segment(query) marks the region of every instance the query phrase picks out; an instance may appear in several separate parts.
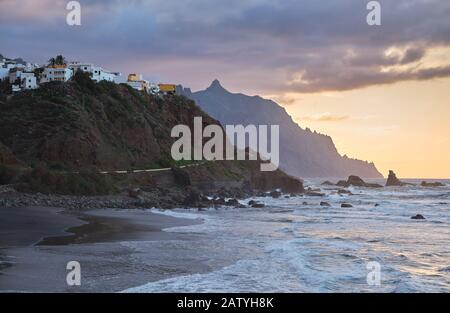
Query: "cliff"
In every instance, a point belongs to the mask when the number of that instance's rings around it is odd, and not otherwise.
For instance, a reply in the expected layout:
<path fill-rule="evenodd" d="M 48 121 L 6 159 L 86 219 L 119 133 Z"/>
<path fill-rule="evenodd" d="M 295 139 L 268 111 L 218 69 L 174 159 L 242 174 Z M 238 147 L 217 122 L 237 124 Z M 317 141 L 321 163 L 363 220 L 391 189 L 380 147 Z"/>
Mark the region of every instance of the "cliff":
<path fill-rule="evenodd" d="M 109 188 L 103 176 L 95 175 L 100 171 L 129 171 L 140 169 L 175 168 L 159 174 L 131 174 L 126 178 L 111 175 L 114 187 L 123 188 L 145 185 L 164 188 L 183 188 L 187 186 L 209 190 L 216 188 L 248 188 L 262 190 L 281 188 L 289 192 L 301 192 L 303 188 L 302 182 L 279 171 L 268 173 L 259 172 L 259 161 L 245 161 L 201 162 L 191 167 L 177 170 L 177 166 L 191 162 L 175 162 L 171 157 L 170 150 L 175 139 L 171 137 L 171 130 L 175 125 L 184 124 L 193 128 L 194 117 L 202 116 L 204 126 L 220 123 L 203 112 L 193 101 L 181 96 L 167 96 L 163 98 L 142 93 L 127 86 L 107 82 L 95 83 L 85 74 L 77 73 L 74 80 L 66 83 L 56 82 L 45 84 L 36 90 L 22 92 L 11 97 L 0 95 L 0 165 L 19 168 L 23 171 L 30 169 L 31 173 L 22 173 L 19 178 L 11 179 L 11 171 L 7 171 L 10 181 L 28 184 L 24 190 L 77 194 L 89 193 L 86 184 L 91 184 L 95 194 L 112 192 L 113 188 Z M 181 171 L 189 183 L 181 183 L 177 177 Z M 62 188 L 75 182 L 80 182 L 72 188 Z M 82 180 L 73 175 L 82 175 Z"/>

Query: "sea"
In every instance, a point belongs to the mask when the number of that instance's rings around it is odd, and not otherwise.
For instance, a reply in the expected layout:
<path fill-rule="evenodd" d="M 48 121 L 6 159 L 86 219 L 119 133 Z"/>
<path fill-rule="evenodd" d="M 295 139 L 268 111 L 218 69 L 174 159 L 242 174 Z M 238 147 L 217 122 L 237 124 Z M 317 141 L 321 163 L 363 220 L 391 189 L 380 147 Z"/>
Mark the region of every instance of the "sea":
<path fill-rule="evenodd" d="M 277 199 L 265 197 L 240 200 L 244 204 L 253 199 L 265 204 L 265 208 L 232 209 L 228 208 L 197 210 L 150 210 L 155 213 L 187 218 L 203 220 L 203 224 L 165 229 L 169 232 L 187 233 L 198 237 L 194 240 L 167 242 L 172 245 L 177 257 L 189 264 L 201 265 L 201 271 L 152 282 L 126 290 L 126 292 L 309 292 L 319 293 L 348 292 L 354 293 L 365 292 L 399 293 L 422 292 L 450 292 L 450 180 L 432 180 L 446 183 L 446 187 L 427 188 L 419 186 L 368 188 L 349 187 L 353 195 L 338 194 L 336 187 L 320 185 L 323 180 L 305 180 L 305 185 L 314 188 L 320 188 L 326 195 L 322 197 L 310 196 L 281 197 Z M 417 214 L 424 215 L 424 220 L 410 219 Z M 341 208 L 342 203 L 352 204 L 350 208 Z M 328 202 L 330 206 L 321 206 L 319 202 Z M 405 180 L 417 184 L 422 180 Z"/>

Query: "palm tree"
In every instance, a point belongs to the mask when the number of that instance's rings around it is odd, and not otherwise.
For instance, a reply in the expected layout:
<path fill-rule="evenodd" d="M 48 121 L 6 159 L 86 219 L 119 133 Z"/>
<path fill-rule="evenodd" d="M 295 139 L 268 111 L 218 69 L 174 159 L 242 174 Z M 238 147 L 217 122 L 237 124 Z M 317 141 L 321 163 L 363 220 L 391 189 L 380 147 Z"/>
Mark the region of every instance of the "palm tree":
<path fill-rule="evenodd" d="M 67 65 L 66 60 L 62 55 L 58 55 L 55 57 L 53 57 L 48 60 L 48 64 L 49 66 L 62 65 Z"/>
<path fill-rule="evenodd" d="M 52 59 L 51 57 L 48 61 L 48 65 L 50 66 L 54 66 L 56 63 L 56 59 L 52 57 Z"/>
<path fill-rule="evenodd" d="M 55 59 L 57 65 L 66 65 L 66 59 L 61 55 L 57 55 Z"/>

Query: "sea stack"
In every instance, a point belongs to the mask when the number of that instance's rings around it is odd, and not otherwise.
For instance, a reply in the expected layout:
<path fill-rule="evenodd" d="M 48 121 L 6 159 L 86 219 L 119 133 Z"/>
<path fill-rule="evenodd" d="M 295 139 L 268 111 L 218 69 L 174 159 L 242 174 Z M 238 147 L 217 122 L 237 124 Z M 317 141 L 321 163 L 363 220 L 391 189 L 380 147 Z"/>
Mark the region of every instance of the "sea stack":
<path fill-rule="evenodd" d="M 393 170 L 390 170 L 389 173 L 388 178 L 386 184 L 387 188 L 389 186 L 402 186 L 405 184 L 399 180 L 396 176 L 396 175 Z"/>

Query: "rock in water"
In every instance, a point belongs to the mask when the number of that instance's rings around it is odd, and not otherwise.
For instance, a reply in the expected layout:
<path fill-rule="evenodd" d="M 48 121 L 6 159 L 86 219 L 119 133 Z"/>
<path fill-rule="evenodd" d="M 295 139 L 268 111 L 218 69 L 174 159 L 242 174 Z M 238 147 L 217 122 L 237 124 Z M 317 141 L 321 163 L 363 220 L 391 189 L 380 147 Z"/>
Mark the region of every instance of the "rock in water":
<path fill-rule="evenodd" d="M 422 181 L 421 184 L 422 187 L 443 187 L 447 185 L 444 184 L 439 182 L 429 183 L 425 181 Z"/>
<path fill-rule="evenodd" d="M 359 177 L 354 175 L 350 176 L 349 176 L 347 181 L 342 181 L 344 180 L 339 181 L 336 185 L 340 187 L 346 187 L 353 186 L 358 187 L 377 188 L 381 188 L 382 186 L 378 184 L 368 183 L 367 183 Z"/>
<path fill-rule="evenodd" d="M 275 191 L 270 192 L 270 196 L 273 198 L 279 198 L 281 196 L 281 192 L 275 190 Z"/>
<path fill-rule="evenodd" d="M 327 202 L 320 202 L 320 206 L 330 207 L 331 205 Z"/>
<path fill-rule="evenodd" d="M 264 208 L 265 206 L 265 204 L 261 203 L 254 203 L 254 204 L 250 206 L 253 208 Z"/>
<path fill-rule="evenodd" d="M 342 205 L 341 203 L 341 208 L 352 208 L 353 206 L 352 205 L 347 203 L 343 203 Z"/>
<path fill-rule="evenodd" d="M 390 170 L 389 173 L 388 178 L 386 184 L 386 186 L 402 186 L 405 184 L 399 180 L 396 176 L 396 175 L 393 170 Z"/>
<path fill-rule="evenodd" d="M 425 218 L 423 215 L 419 214 L 416 215 L 411 217 L 411 219 L 418 220 L 424 220 Z"/>

